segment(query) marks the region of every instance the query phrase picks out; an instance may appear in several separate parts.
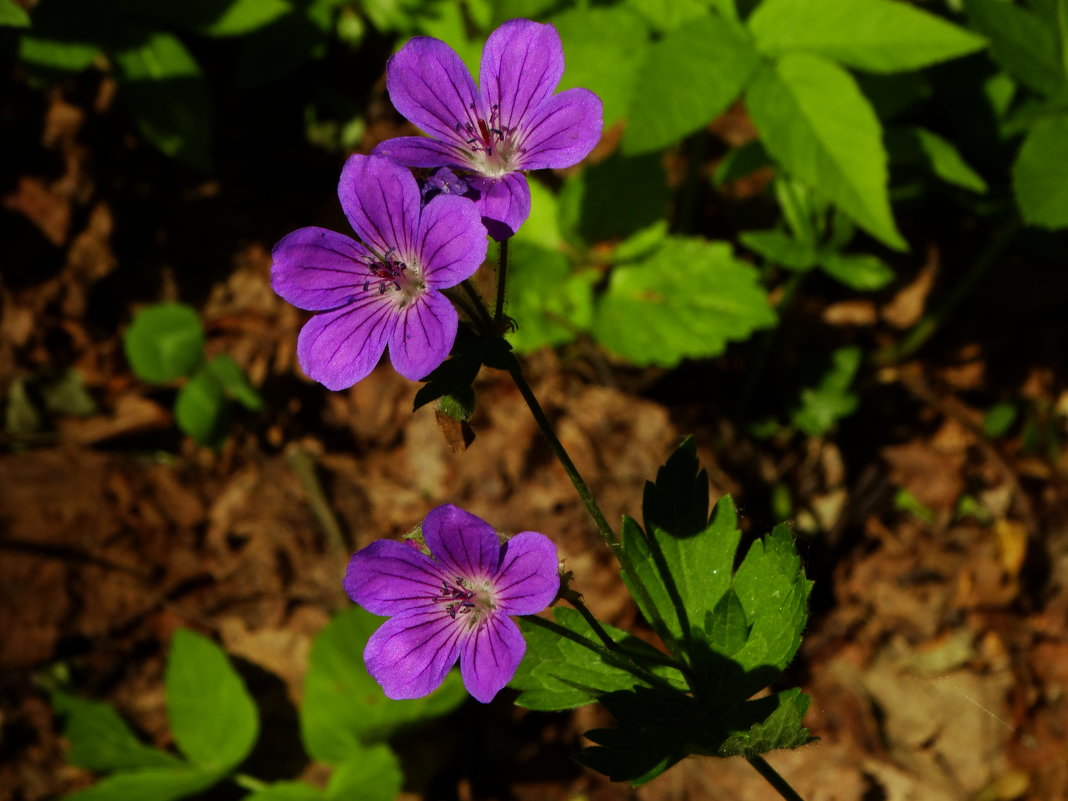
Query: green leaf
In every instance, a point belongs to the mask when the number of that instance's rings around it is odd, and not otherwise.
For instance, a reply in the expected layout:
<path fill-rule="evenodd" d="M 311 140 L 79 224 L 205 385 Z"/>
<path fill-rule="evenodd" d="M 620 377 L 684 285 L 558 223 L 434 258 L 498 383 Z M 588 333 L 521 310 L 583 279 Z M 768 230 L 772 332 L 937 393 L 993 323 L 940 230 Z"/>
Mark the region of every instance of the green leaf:
<path fill-rule="evenodd" d="M 997 438 L 1006 434 L 1016 420 L 1018 413 L 1016 405 L 1010 402 L 1002 402 L 996 404 L 989 409 L 983 419 L 982 428 L 984 435 L 990 438 Z"/>
<path fill-rule="evenodd" d="M 749 627 L 744 608 L 736 593 L 729 587 L 711 611 L 710 609 L 704 625 L 705 639 L 714 652 L 729 657 L 734 655 L 746 644 L 749 634 Z"/>
<path fill-rule="evenodd" d="M 19 60 L 34 69 L 50 71 L 77 72 L 88 68 L 101 52 L 99 46 L 91 42 L 85 42 L 55 39 L 31 34 L 23 34 L 19 39 Z"/>
<path fill-rule="evenodd" d="M 757 73 L 746 96 L 746 103 L 767 150 L 786 170 L 819 190 L 860 225 L 889 246 L 902 250 L 907 248 L 892 218 L 887 187 L 888 175 L 880 123 L 852 77 L 840 67 L 819 57 L 802 54 L 787 54 L 775 64 L 766 64 Z"/>
<path fill-rule="evenodd" d="M 507 313 L 517 321 L 517 328 L 506 336 L 518 352 L 525 353 L 544 346 L 554 346 L 573 341 L 578 332 L 589 329 L 592 319 L 592 287 L 598 277 L 597 273 L 589 270 L 578 273 L 573 272 L 571 264 L 562 253 L 517 241 L 510 249 L 508 273 L 508 296 Z"/>
<path fill-rule="evenodd" d="M 181 767 L 169 769 L 151 769 L 120 773 L 108 777 L 86 789 L 65 797 L 64 801 L 159 801 L 168 801 L 194 795 L 216 784 L 224 778 L 227 773 L 196 768 Z"/>
<path fill-rule="evenodd" d="M 1068 227 L 1068 112 L 1039 119 L 1031 129 L 1020 150 L 1012 171 L 1014 192 L 1024 220 L 1035 226 L 1054 229 Z"/>
<path fill-rule="evenodd" d="M 335 9 L 331 0 L 312 0 L 296 10 L 241 38 L 235 78 L 235 86 L 244 89 L 266 86 L 293 72 L 308 60 L 321 58 L 326 52 L 327 44 L 335 30 L 334 23 Z"/>
<path fill-rule="evenodd" d="M 966 163 L 954 145 L 942 137 L 922 127 L 890 129 L 886 134 L 886 144 L 893 161 L 924 163 L 937 176 L 948 183 L 979 193 L 985 193 L 987 189 L 986 183 L 979 174 Z"/>
<path fill-rule="evenodd" d="M 735 259 L 729 245 L 697 239 L 668 238 L 663 246 L 641 261 L 612 270 L 607 290 L 595 310 L 593 330 L 599 342 L 610 350 L 640 366 L 654 364 L 672 367 L 685 358 L 711 357 L 722 353 L 729 340 L 745 340 L 753 331 L 773 325 L 776 319 L 753 266 Z"/>
<path fill-rule="evenodd" d="M 820 267 L 824 272 L 847 286 L 859 291 L 875 291 L 884 287 L 894 280 L 895 275 L 891 267 L 873 254 L 848 254 L 832 253 L 821 256 Z"/>
<path fill-rule="evenodd" d="M 0 0 L 0 26 L 6 26 L 24 28 L 30 27 L 30 17 L 26 11 L 12 0 Z"/>
<path fill-rule="evenodd" d="M 738 719 L 756 718 L 760 721 L 752 724 L 747 730 L 734 733 L 724 741 L 718 750 L 719 756 L 753 756 L 777 749 L 795 748 L 813 741 L 808 729 L 802 727 L 802 721 L 812 699 L 797 687 L 770 696 L 743 704 Z"/>
<path fill-rule="evenodd" d="M 199 445 L 218 446 L 225 438 L 229 425 L 229 406 L 222 386 L 218 379 L 208 369 L 201 369 L 180 389 L 175 404 L 175 419 L 182 432 L 194 439 Z"/>
<path fill-rule="evenodd" d="M 801 633 L 807 620 L 807 600 L 812 584 L 806 577 L 793 543 L 793 534 L 787 526 L 779 525 L 769 534 L 752 544 L 732 580 L 732 587 L 743 607 L 750 629 L 746 644 L 730 657 L 746 672 L 757 671 L 761 668 L 772 668 L 777 675 L 789 664 L 801 642 Z M 747 693 L 741 688 L 733 688 L 742 698 L 747 697 L 768 683 L 765 676 L 759 675 Z"/>
<path fill-rule="evenodd" d="M 566 56 L 566 69 L 559 90 L 575 87 L 585 88 L 597 93 L 604 105 L 604 121 L 606 128 L 624 115 L 632 99 L 632 87 L 644 53 L 648 46 L 648 27 L 640 16 L 626 7 L 619 6 L 611 8 L 572 8 L 555 15 L 549 20 L 559 31 Z"/>
<path fill-rule="evenodd" d="M 965 8 L 974 27 L 989 38 L 992 57 L 1017 80 L 1042 94 L 1054 95 L 1064 91 L 1066 82 L 1054 28 L 1020 5 L 1002 0 L 965 0 Z"/>
<path fill-rule="evenodd" d="M 211 108 L 206 84 L 196 61 L 178 38 L 169 33 L 153 32 L 137 45 L 116 51 L 113 55 L 122 88 L 121 99 L 133 115 L 144 137 L 165 154 L 203 170 L 210 169 Z"/>
<path fill-rule="evenodd" d="M 365 669 L 362 655 L 367 639 L 384 620 L 355 607 L 337 615 L 316 637 L 310 653 L 301 708 L 301 735 L 308 754 L 318 760 L 337 765 L 345 763 L 368 744 L 383 741 L 403 726 L 447 713 L 460 704 L 466 696 L 459 674 L 453 670 L 438 690 L 425 698 L 399 701 L 387 699 L 379 686 Z"/>
<path fill-rule="evenodd" d="M 661 0 L 623 0 L 623 6 L 633 10 L 643 17 L 650 26 L 658 33 L 668 32 L 694 23 L 707 17 L 710 7 L 724 5 L 731 0 L 672 0 L 668 2 Z"/>
<path fill-rule="evenodd" d="M 660 157 L 654 154 L 629 158 L 615 155 L 603 162 L 589 166 L 579 175 L 566 183 L 559 199 L 561 227 L 570 240 L 582 245 L 628 236 L 665 218 L 668 210 L 669 194 L 666 174 Z"/>
<path fill-rule="evenodd" d="M 393 751 L 387 745 L 375 745 L 354 755 L 337 767 L 332 775 L 327 788 L 326 796 L 337 801 L 349 801 L 357 798 L 361 801 L 393 801 L 401 791 L 404 778 L 399 761 Z"/>
<path fill-rule="evenodd" d="M 261 28 L 291 11 L 293 7 L 285 0 L 229 0 L 223 7 L 222 13 L 210 21 L 199 25 L 199 31 L 207 35 L 216 37 L 239 36 Z M 186 7 L 191 4 L 185 0 L 177 7 Z M 206 4 L 209 0 L 200 0 L 200 4 Z M 218 8 L 219 2 L 211 3 Z"/>
<path fill-rule="evenodd" d="M 850 389 L 860 365 L 862 356 L 860 348 L 852 346 L 835 349 L 831 357 L 831 363 L 823 373 L 817 385 L 801 389 L 799 404 L 792 414 L 793 424 L 810 436 L 820 436 L 828 432 L 838 420 L 853 413 L 859 405 L 859 398 Z"/>
<path fill-rule="evenodd" d="M 763 231 L 747 231 L 739 234 L 739 240 L 747 247 L 773 264 L 794 270 L 804 271 L 814 267 L 819 258 L 819 253 L 812 245 L 802 242 L 779 230 L 767 230 Z"/>
<path fill-rule="evenodd" d="M 984 39 L 937 16 L 923 11 L 910 3 L 893 0 L 764 0 L 749 19 L 749 27 L 761 52 L 774 56 L 795 52 L 811 53 L 861 69 L 882 73 L 914 70 L 976 51 L 987 44 Z"/>
<path fill-rule="evenodd" d="M 252 749 L 259 730 L 258 712 L 241 678 L 233 668 L 224 652 L 208 639 L 189 630 L 179 629 L 174 636 L 165 674 L 166 707 L 174 738 L 180 750 L 193 762 L 206 768 L 228 771 L 241 763 Z"/>
<path fill-rule="evenodd" d="M 134 734 L 112 706 L 106 703 L 85 700 L 60 691 L 53 691 L 52 704 L 56 711 L 65 717 L 64 733 L 71 744 L 66 756 L 69 763 L 96 773 L 143 768 L 174 767 L 182 764 L 177 758 L 170 754 L 142 743 Z"/>
<path fill-rule="evenodd" d="M 143 380 L 154 383 L 164 383 L 192 373 L 203 359 L 204 331 L 197 313 L 190 307 L 182 304 L 158 304 L 141 310 L 134 317 L 124 336 L 124 347 L 127 358 L 135 374 Z"/>
<path fill-rule="evenodd" d="M 757 170 L 771 165 L 771 160 L 759 139 L 754 139 L 729 151 L 717 167 L 713 175 L 713 182 L 715 186 L 719 187 L 749 175 Z"/>
<path fill-rule="evenodd" d="M 758 56 L 743 28 L 737 24 L 710 13 L 666 34 L 649 48 L 637 71 L 622 147 L 624 154 L 645 153 L 661 149 L 696 131 L 720 114 L 739 96 L 758 62 Z"/>
<path fill-rule="evenodd" d="M 327 797 L 323 792 L 303 782 L 295 781 L 278 781 L 270 784 L 244 797 L 241 801 L 324 801 Z"/>
<path fill-rule="evenodd" d="M 206 365 L 206 370 L 217 379 L 229 396 L 251 411 L 259 411 L 263 406 L 263 400 L 250 383 L 245 373 L 228 354 L 219 354 Z"/>

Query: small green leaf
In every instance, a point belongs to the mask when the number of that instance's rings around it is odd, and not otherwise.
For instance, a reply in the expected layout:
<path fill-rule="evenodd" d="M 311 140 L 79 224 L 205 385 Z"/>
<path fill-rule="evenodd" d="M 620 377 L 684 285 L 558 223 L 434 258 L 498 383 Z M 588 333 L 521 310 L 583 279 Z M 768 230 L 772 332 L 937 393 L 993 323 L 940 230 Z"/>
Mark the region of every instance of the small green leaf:
<path fill-rule="evenodd" d="M 954 145 L 942 137 L 922 127 L 911 127 L 888 130 L 886 136 L 886 142 L 893 161 L 925 163 L 936 176 L 947 182 L 978 193 L 985 193 L 987 189 L 986 183 L 979 174 L 966 163 Z"/>
<path fill-rule="evenodd" d="M 12 0 L 0 0 L 0 26 L 6 26 L 22 28 L 26 28 L 30 26 L 30 17 L 26 11 Z"/>
<path fill-rule="evenodd" d="M 197 313 L 190 307 L 182 304 L 160 304 L 142 309 L 134 317 L 124 337 L 124 346 L 127 358 L 136 376 L 153 383 L 164 383 L 192 373 L 203 359 L 204 331 Z"/>
<path fill-rule="evenodd" d="M 278 781 L 270 784 L 244 797 L 241 801 L 326 801 L 327 796 L 321 791 L 304 782 L 294 781 Z"/>
<path fill-rule="evenodd" d="M 614 268 L 607 289 L 595 311 L 593 330 L 598 340 L 608 349 L 640 366 L 654 364 L 672 367 L 685 358 L 711 357 L 721 354 L 730 340 L 745 340 L 753 331 L 774 325 L 776 319 L 753 266 L 735 259 L 728 244 L 696 239 L 668 238 L 663 246 L 641 261 Z"/>
<path fill-rule="evenodd" d="M 812 246 L 802 242 L 781 231 L 775 230 L 747 231 L 739 234 L 739 240 L 747 247 L 773 264 L 794 270 L 804 271 L 814 267 L 819 258 L 819 252 Z"/>
<path fill-rule="evenodd" d="M 822 193 L 873 235 L 891 247 L 902 250 L 907 247 L 893 221 L 887 187 L 887 158 L 883 147 L 881 126 L 872 108 L 849 73 L 833 63 L 810 54 L 786 54 L 776 64 L 765 64 L 757 73 L 746 96 L 746 104 L 768 151 L 785 169 Z"/>
<path fill-rule="evenodd" d="M 219 382 L 229 396 L 251 411 L 259 411 L 263 406 L 263 400 L 249 382 L 245 373 L 228 354 L 219 354 L 207 364 L 206 368 Z"/>
<path fill-rule="evenodd" d="M 1000 437 L 1006 434 L 1017 419 L 1018 413 L 1016 405 L 1010 402 L 1001 402 L 991 407 L 984 416 L 982 427 L 984 435 L 992 439 Z"/>
<path fill-rule="evenodd" d="M 149 769 L 115 774 L 104 779 L 86 789 L 65 797 L 64 801 L 158 801 L 169 801 L 195 795 L 221 781 L 227 773 L 196 768 L 179 767 L 169 769 Z"/>
<path fill-rule="evenodd" d="M 222 386 L 218 379 L 207 369 L 201 369 L 179 391 L 175 404 L 175 419 L 182 432 L 194 439 L 199 445 L 218 446 L 225 438 L 229 425 L 229 406 Z"/>
<path fill-rule="evenodd" d="M 743 28 L 739 24 L 708 13 L 667 34 L 648 48 L 637 72 L 622 145 L 623 153 L 631 155 L 659 150 L 696 131 L 720 114 L 739 96 L 758 62 L 758 56 Z"/>
<path fill-rule="evenodd" d="M 199 26 L 199 31 L 209 36 L 222 37 L 242 35 L 263 27 L 291 11 L 293 7 L 285 0 L 230 0 L 223 5 L 222 13 L 210 21 Z"/>
<path fill-rule="evenodd" d="M 345 763 L 369 744 L 383 741 L 402 726 L 445 714 L 460 704 L 466 696 L 459 674 L 453 670 L 440 688 L 426 698 L 400 701 L 387 699 L 379 686 L 366 671 L 362 656 L 367 639 L 384 620 L 355 607 L 336 616 L 316 637 L 310 653 L 301 708 L 301 736 L 308 754 L 315 759 L 335 765 Z"/>
<path fill-rule="evenodd" d="M 1068 226 L 1068 112 L 1039 119 L 1033 126 L 1021 148 L 1012 171 L 1014 192 L 1024 220 L 1030 224 L 1045 228 L 1057 229 Z"/>
<path fill-rule="evenodd" d="M 113 55 L 122 87 L 121 98 L 133 115 L 144 137 L 165 154 L 203 170 L 209 169 L 211 162 L 210 149 L 211 107 L 206 83 L 193 56 L 176 36 L 162 32 L 153 32 L 135 46 L 116 51 Z"/>
<path fill-rule="evenodd" d="M 847 286 L 860 291 L 877 291 L 890 283 L 896 278 L 892 268 L 876 256 L 869 254 L 848 254 L 833 253 L 822 256 L 820 263 L 821 270 Z"/>
<path fill-rule="evenodd" d="M 761 51 L 769 55 L 804 52 L 826 57 L 860 69 L 883 73 L 914 70 L 976 51 L 987 44 L 983 38 L 908 3 L 895 0 L 764 0 L 749 19 L 749 27 Z"/>
<path fill-rule="evenodd" d="M 141 742 L 111 705 L 86 700 L 56 690 L 52 694 L 52 703 L 55 710 L 66 718 L 64 733 L 70 743 L 66 760 L 71 764 L 97 773 L 144 768 L 178 767 L 182 764 L 176 757 Z"/>
<path fill-rule="evenodd" d="M 88 68 L 101 52 L 99 46 L 90 42 L 54 39 L 26 33 L 19 38 L 19 60 L 37 70 L 68 72 L 78 72 Z"/>
<path fill-rule="evenodd" d="M 258 711 L 241 678 L 233 668 L 224 652 L 207 638 L 184 629 L 175 632 L 165 674 L 166 707 L 174 738 L 179 748 L 192 762 L 209 769 L 228 771 L 243 761 L 254 745 L 259 729 Z"/>
<path fill-rule="evenodd" d="M 1064 90 L 1066 81 L 1059 55 L 1055 29 L 1019 4 L 1002 0 L 965 0 L 965 7 L 973 25 L 990 40 L 991 56 L 1016 79 L 1042 94 L 1054 95 Z"/>
<path fill-rule="evenodd" d="M 831 356 L 831 363 L 823 373 L 817 385 L 801 389 L 799 406 L 792 413 L 793 424 L 810 436 L 820 436 L 828 432 L 838 420 L 853 413 L 859 405 L 859 398 L 850 389 L 860 365 L 862 356 L 861 349 L 852 345 L 836 349 Z"/>
<path fill-rule="evenodd" d="M 337 766 L 329 781 L 326 793 L 327 798 L 339 801 L 349 801 L 357 798 L 361 801 L 393 801 L 401 791 L 404 777 L 397 757 L 387 745 L 376 745 L 355 754 L 346 761 Z"/>

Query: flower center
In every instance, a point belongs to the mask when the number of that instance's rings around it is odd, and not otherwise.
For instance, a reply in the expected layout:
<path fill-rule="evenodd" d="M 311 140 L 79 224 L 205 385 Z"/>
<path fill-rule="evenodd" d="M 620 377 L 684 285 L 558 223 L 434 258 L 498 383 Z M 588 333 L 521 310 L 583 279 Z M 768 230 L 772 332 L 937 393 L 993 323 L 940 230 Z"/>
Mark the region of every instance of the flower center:
<path fill-rule="evenodd" d="M 469 582 L 462 577 L 456 576 L 451 581 L 443 579 L 440 593 L 431 599 L 441 604 L 444 612 L 451 618 L 455 620 L 460 616 L 473 614 L 470 620 L 472 624 L 476 623 L 483 613 L 493 609 L 495 605 L 487 591 L 489 587 L 483 587 L 481 592 L 469 586 Z"/>
<path fill-rule="evenodd" d="M 523 149 L 516 149 L 512 130 L 500 124 L 498 104 L 491 106 L 488 119 L 479 116 L 475 104 L 470 104 L 471 115 L 468 120 L 457 122 L 455 128 L 458 133 L 466 137 L 466 143 L 471 151 L 469 158 L 480 172 L 489 175 L 502 175 L 513 170 L 512 162 L 513 156 L 521 153 Z"/>
<path fill-rule="evenodd" d="M 391 249 L 382 255 L 372 251 L 364 260 L 369 273 L 363 284 L 364 292 L 371 291 L 372 287 L 377 287 L 379 295 L 383 295 L 389 292 L 400 293 L 399 304 L 401 308 L 425 290 L 425 285 L 417 268 L 406 264 L 395 257 L 395 249 Z"/>

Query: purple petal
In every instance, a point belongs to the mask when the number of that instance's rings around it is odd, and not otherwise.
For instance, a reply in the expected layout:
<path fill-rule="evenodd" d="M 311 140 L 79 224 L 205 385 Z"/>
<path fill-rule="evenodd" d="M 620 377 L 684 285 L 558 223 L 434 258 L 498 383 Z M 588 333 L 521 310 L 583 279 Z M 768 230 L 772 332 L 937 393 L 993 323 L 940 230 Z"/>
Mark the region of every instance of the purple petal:
<path fill-rule="evenodd" d="M 519 533 L 507 541 L 504 547 L 499 571 L 493 582 L 493 596 L 501 613 L 509 615 L 533 614 L 544 609 L 554 600 L 559 588 L 559 565 L 556 547 L 549 538 L 537 532 L 528 531 Z"/>
<path fill-rule="evenodd" d="M 472 201 L 456 195 L 437 195 L 424 207 L 416 237 L 416 252 L 424 273 L 427 286 L 432 289 L 441 289 L 454 286 L 474 274 L 485 260 L 487 249 L 486 230 L 481 220 L 479 211 Z"/>
<path fill-rule="evenodd" d="M 480 70 L 480 85 L 488 107 L 498 105 L 498 120 L 495 126 L 507 132 L 524 127 L 524 123 L 555 90 L 564 72 L 564 57 L 560 36 L 552 25 L 535 23 L 529 20 L 517 19 L 506 22 L 492 32 L 485 43 Z"/>
<path fill-rule="evenodd" d="M 478 131 L 477 120 L 485 116 L 481 98 L 470 72 L 452 49 L 442 41 L 426 37 L 415 37 L 408 42 L 387 62 L 387 89 L 391 100 L 400 114 L 424 131 L 463 148 L 469 136 L 463 126 L 468 123 Z"/>
<path fill-rule="evenodd" d="M 540 107 L 518 132 L 517 146 L 521 153 L 516 166 L 521 169 L 563 168 L 576 164 L 588 155 L 600 140 L 603 127 L 603 106 L 599 97 L 588 89 L 574 88 L 555 95 Z"/>
<path fill-rule="evenodd" d="M 352 227 L 363 241 L 383 255 L 394 249 L 404 256 L 409 254 L 419 218 L 421 200 L 418 185 L 409 170 L 386 157 L 351 155 L 343 167 L 338 190 L 342 207 Z"/>
<path fill-rule="evenodd" d="M 340 390 L 350 387 L 370 373 L 381 357 L 396 321 L 396 312 L 390 297 L 369 294 L 342 308 L 316 315 L 309 320 L 300 332 L 297 345 L 298 359 L 305 373 L 331 390 Z"/>
<path fill-rule="evenodd" d="M 364 659 L 368 672 L 381 686 L 386 696 L 392 699 L 408 699 L 426 696 L 440 685 L 459 656 L 459 640 L 466 626 L 462 618 L 452 619 L 439 607 L 433 610 L 397 616 L 388 620 L 369 638 L 364 651 Z"/>
<path fill-rule="evenodd" d="M 515 621 L 501 614 L 489 614 L 478 623 L 473 631 L 467 633 L 460 646 L 460 663 L 463 680 L 468 691 L 476 700 L 488 704 L 494 697 L 512 678 L 525 653 L 525 642 Z"/>
<path fill-rule="evenodd" d="M 368 253 L 359 243 L 349 237 L 323 228 L 307 227 L 290 233 L 277 244 L 272 252 L 271 283 L 275 292 L 288 302 L 301 309 L 316 311 L 336 308 L 351 301 L 358 287 L 362 286 L 369 272 L 363 259 Z"/>
<path fill-rule="evenodd" d="M 454 505 L 442 505 L 430 511 L 423 522 L 423 535 L 432 555 L 442 563 L 444 570 L 467 580 L 493 576 L 497 571 L 501 550 L 500 542 L 493 528 L 480 518 Z"/>
<path fill-rule="evenodd" d="M 375 146 L 370 155 L 390 158 L 400 164 L 410 167 L 430 168 L 441 166 L 452 166 L 467 169 L 471 167 L 470 150 L 453 144 L 422 136 L 410 136 L 387 139 Z"/>
<path fill-rule="evenodd" d="M 377 540 L 354 554 L 350 561 L 344 581 L 345 591 L 353 601 L 371 613 L 381 615 L 395 615 L 420 610 L 425 606 L 441 610 L 441 604 L 433 599 L 441 593 L 444 575 L 439 565 L 428 556 L 408 543 L 386 540 Z"/>
<path fill-rule="evenodd" d="M 476 202 L 488 234 L 497 241 L 501 241 L 513 235 L 528 217 L 530 212 L 531 199 L 529 187 L 524 176 L 518 173 L 510 173 L 498 178 L 491 178 L 477 175 L 469 177 L 468 182 L 480 195 Z"/>
<path fill-rule="evenodd" d="M 458 326 L 458 314 L 447 297 L 431 290 L 410 304 L 403 310 L 392 332 L 389 345 L 392 364 L 398 373 L 411 380 L 420 380 L 443 362 L 448 355 L 454 343 Z"/>

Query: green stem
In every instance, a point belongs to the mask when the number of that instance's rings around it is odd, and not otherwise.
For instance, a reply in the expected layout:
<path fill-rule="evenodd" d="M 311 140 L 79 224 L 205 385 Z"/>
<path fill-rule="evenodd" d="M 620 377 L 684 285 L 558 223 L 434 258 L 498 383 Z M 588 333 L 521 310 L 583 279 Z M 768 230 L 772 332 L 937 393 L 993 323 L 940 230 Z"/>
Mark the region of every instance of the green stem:
<path fill-rule="evenodd" d="M 564 599 L 576 609 L 607 648 L 614 651 L 618 651 L 620 646 L 611 638 L 581 599 L 570 597 Z"/>
<path fill-rule="evenodd" d="M 763 757 L 758 755 L 745 758 L 769 784 L 787 801 L 805 801 L 781 775 L 777 773 Z"/>
<path fill-rule="evenodd" d="M 500 255 L 498 269 L 498 276 L 495 309 L 493 318 L 496 326 L 499 326 L 503 317 L 505 299 L 507 271 L 508 239 L 504 239 L 500 244 Z"/>
<path fill-rule="evenodd" d="M 252 776 L 242 773 L 233 774 L 232 780 L 236 784 L 244 789 L 254 792 L 265 790 L 269 785 L 268 783 Z"/>
<path fill-rule="evenodd" d="M 939 329 L 994 263 L 998 261 L 1006 248 L 1023 228 L 1022 223 L 1017 217 L 1000 230 L 995 236 L 987 248 L 972 264 L 970 269 L 955 285 L 950 293 L 939 307 L 919 320 L 897 346 L 875 356 L 876 364 L 883 365 L 896 363 L 908 358 L 925 344 Z"/>

